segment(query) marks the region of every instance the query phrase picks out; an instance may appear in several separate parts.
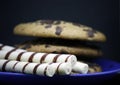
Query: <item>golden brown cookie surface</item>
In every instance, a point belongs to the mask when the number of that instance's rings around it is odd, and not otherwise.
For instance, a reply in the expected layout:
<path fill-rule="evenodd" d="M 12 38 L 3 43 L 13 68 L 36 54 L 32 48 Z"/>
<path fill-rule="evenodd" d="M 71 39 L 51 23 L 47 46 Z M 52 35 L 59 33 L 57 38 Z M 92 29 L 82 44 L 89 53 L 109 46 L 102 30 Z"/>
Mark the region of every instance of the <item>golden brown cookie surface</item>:
<path fill-rule="evenodd" d="M 39 52 L 54 53 L 60 53 L 64 54 L 62 53 L 69 54 L 80 55 L 80 57 L 83 56 L 88 56 L 97 57 L 102 55 L 102 51 L 97 47 L 90 45 L 88 45 L 82 42 L 74 43 L 77 41 L 72 42 L 72 41 L 65 40 L 67 41 L 52 39 L 36 39 L 34 40 L 26 41 L 26 42 L 16 45 L 18 48 L 26 49 L 28 51 Z"/>
<path fill-rule="evenodd" d="M 67 39 L 74 40 L 80 40 L 93 41 L 97 41 L 102 42 L 106 41 L 106 37 L 103 33 L 93 29 L 93 28 L 83 25 L 71 22 L 64 21 L 60 20 L 37 20 L 39 21 L 25 23 L 19 24 L 14 28 L 14 34 L 28 36 L 40 37 L 55 38 Z"/>

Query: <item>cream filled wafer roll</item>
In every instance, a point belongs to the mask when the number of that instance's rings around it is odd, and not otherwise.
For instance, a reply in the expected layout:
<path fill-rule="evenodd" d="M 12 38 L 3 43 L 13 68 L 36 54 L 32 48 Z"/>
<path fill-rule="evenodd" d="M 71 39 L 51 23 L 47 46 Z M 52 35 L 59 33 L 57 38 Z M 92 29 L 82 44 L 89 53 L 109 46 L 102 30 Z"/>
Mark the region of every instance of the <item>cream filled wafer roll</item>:
<path fill-rule="evenodd" d="M 48 55 L 45 53 L 35 53 L 37 54 L 32 54 L 30 58 L 29 57 L 29 62 L 30 62 L 43 63 L 42 59 L 43 61 L 43 56 Z"/>
<path fill-rule="evenodd" d="M 20 61 L 34 62 L 39 63 L 53 63 L 60 62 L 60 63 L 64 62 L 68 62 L 72 64 L 72 67 L 77 61 L 77 60 L 76 56 L 68 54 L 56 54 L 48 53 L 50 54 L 46 53 L 40 53 L 30 52 L 26 52 L 22 54 Z"/>
<path fill-rule="evenodd" d="M 36 65 L 39 65 L 36 63 L 29 63 L 28 66 L 27 64 L 25 68 L 23 72 L 23 69 L 22 72 L 30 74 L 33 74 L 33 69 L 34 69 Z M 19 67 L 19 66 L 21 63 L 17 66 L 15 67 Z M 25 65 L 24 64 L 24 66 L 25 66 Z"/>
<path fill-rule="evenodd" d="M 75 55 L 67 54 L 57 54 L 59 55 L 56 60 L 56 62 L 68 62 L 72 65 L 70 66 L 74 66 L 77 61 L 77 59 Z M 54 59 L 57 57 L 55 55 Z M 55 60 L 53 60 L 53 61 L 54 61 Z"/>
<path fill-rule="evenodd" d="M 25 66 L 26 66 L 30 63 L 26 62 L 19 62 L 13 67 L 15 68 L 13 68 L 15 72 L 25 73 L 24 72 Z"/>
<path fill-rule="evenodd" d="M 61 75 L 69 75 L 71 72 L 72 68 L 70 63 L 53 63 L 49 65 L 52 66 L 55 71 L 56 74 Z"/>
<path fill-rule="evenodd" d="M 2 69 L 6 66 L 4 65 L 9 61 L 7 60 L 0 60 L 0 71 L 4 71 L 6 69 Z"/>
<path fill-rule="evenodd" d="M 35 63 L 21 62 L 17 63 L 14 67 L 14 71 L 17 72 L 25 73 L 30 74 L 34 74 L 43 76 L 47 76 L 52 77 L 55 73 L 55 72 L 52 66 L 49 65 L 49 63 L 45 63 L 41 64 Z"/>
<path fill-rule="evenodd" d="M 0 59 L 16 60 L 19 61 L 31 62 L 40 63 L 57 63 L 55 62 L 59 63 L 68 62 L 72 65 L 70 66 L 74 66 L 74 65 L 77 61 L 77 59 L 75 55 L 65 54 L 56 54 L 48 53 L 50 54 L 46 53 L 42 53 L 28 52 L 19 52 L 15 51 L 11 52 L 12 51 L 8 52 L 10 51 L 0 51 Z"/>
<path fill-rule="evenodd" d="M 26 50 L 15 48 L 16 47 L 6 45 L 0 44 L 0 50 L 11 51 L 16 51 L 21 52 L 25 52 Z"/>
<path fill-rule="evenodd" d="M 39 65 L 38 63 L 39 67 L 38 65 L 36 70 L 34 67 L 34 72 L 33 70 L 34 74 L 41 75 L 46 75 L 52 77 L 55 73 L 54 67 L 49 64 L 51 63 L 44 63 Z"/>
<path fill-rule="evenodd" d="M 73 66 L 72 71 L 76 73 L 78 73 L 87 74 L 89 69 L 89 68 L 88 64 L 78 61 L 77 61 L 75 65 Z"/>
<path fill-rule="evenodd" d="M 1 50 L 3 51 L 0 50 L 0 59 L 5 59 L 5 57 L 9 51 L 5 51 Z"/>
<path fill-rule="evenodd" d="M 0 71 L 7 71 L 14 72 L 14 68 L 13 70 L 14 65 L 18 63 L 18 61 L 13 61 L 5 60 L 1 59 L 3 60 L 0 59 Z"/>
<path fill-rule="evenodd" d="M 55 74 L 55 71 L 52 66 L 48 63 L 41 64 L 35 63 L 22 62 L 16 61 L 2 60 L 0 60 L 0 71 L 1 71 L 16 72 L 30 74 L 43 75 L 51 77 Z"/>
<path fill-rule="evenodd" d="M 17 61 L 11 61 L 7 62 L 7 63 L 5 67 L 5 71 L 9 71 L 14 72 L 14 66 L 19 62 Z"/>
<path fill-rule="evenodd" d="M 9 60 L 15 60 L 20 61 L 20 57 L 18 56 L 20 56 L 24 53 L 26 52 L 18 52 L 14 51 L 12 52 L 11 52 L 7 58 Z"/>
<path fill-rule="evenodd" d="M 0 43 L 0 46 L 4 45 Z"/>
<path fill-rule="evenodd" d="M 20 60 L 20 61 L 24 61 L 28 62 L 31 57 L 34 53 L 37 54 L 34 52 L 26 52 L 22 54 Z"/>
<path fill-rule="evenodd" d="M 25 52 L 23 52 L 11 51 L 0 50 L 0 59 L 4 59 L 13 60 L 17 60 L 18 59 L 20 54 L 23 53 Z M 18 56 L 18 57 L 17 58 L 17 56 Z"/>
<path fill-rule="evenodd" d="M 15 48 L 14 47 L 15 51 L 20 52 L 26 52 L 28 51 L 21 49 Z"/>

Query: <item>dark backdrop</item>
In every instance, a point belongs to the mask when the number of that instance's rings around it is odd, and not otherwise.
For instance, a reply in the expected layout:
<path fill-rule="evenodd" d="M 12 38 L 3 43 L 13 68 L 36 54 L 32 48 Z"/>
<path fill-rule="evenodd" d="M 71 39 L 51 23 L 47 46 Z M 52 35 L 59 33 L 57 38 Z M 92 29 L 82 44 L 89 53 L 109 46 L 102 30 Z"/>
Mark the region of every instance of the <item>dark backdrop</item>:
<path fill-rule="evenodd" d="M 92 27 L 97 30 L 101 31 L 106 34 L 107 38 L 107 42 L 102 44 L 102 49 L 104 53 L 103 57 L 105 57 L 119 61 L 120 61 L 120 40 L 119 18 L 119 0 L 2 0 L 0 2 L 0 43 L 11 45 L 13 45 L 24 40 L 29 39 L 29 37 L 25 37 L 13 35 L 13 29 L 16 24 L 23 22 L 34 21 L 40 19 L 58 19 L 72 21 L 87 25 Z"/>

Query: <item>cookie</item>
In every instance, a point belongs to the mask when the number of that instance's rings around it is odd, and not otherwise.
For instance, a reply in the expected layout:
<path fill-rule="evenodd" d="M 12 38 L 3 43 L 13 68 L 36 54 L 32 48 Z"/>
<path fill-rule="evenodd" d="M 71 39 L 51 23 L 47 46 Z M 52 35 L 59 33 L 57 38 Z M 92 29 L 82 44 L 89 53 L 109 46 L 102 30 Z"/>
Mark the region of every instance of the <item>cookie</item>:
<path fill-rule="evenodd" d="M 59 20 L 37 20 L 39 21 L 31 22 L 24 23 L 18 24 L 18 25 L 14 27 L 14 34 L 28 36 L 40 37 L 55 38 L 65 39 L 76 40 L 92 41 L 102 42 L 106 41 L 106 36 L 101 32 L 93 29 L 93 28 L 83 25 L 82 25 L 78 23 L 71 22 Z"/>
<path fill-rule="evenodd" d="M 61 40 L 57 39 L 45 39 L 41 38 L 43 39 L 38 39 L 27 41 L 23 43 L 19 44 L 16 45 L 17 48 L 21 48 L 26 50 L 29 51 L 38 52 L 53 53 L 69 54 L 80 55 L 80 57 L 85 56 L 97 57 L 102 55 L 102 51 L 100 50 L 101 49 L 93 45 L 88 45 L 86 42 L 86 45 L 84 41 L 84 43 L 82 42 L 74 43 L 77 41 L 71 41 L 65 40 L 63 41 L 60 39 Z"/>
<path fill-rule="evenodd" d="M 99 64 L 93 63 L 88 63 L 89 69 L 88 68 L 88 73 L 93 73 L 98 72 L 102 72 L 102 68 Z"/>

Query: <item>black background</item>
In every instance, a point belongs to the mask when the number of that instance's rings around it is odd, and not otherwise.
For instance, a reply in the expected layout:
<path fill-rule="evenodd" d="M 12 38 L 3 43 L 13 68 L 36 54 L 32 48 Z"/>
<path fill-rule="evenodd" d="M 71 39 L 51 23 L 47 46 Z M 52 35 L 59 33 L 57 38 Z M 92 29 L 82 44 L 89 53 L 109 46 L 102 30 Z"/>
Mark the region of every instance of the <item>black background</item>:
<path fill-rule="evenodd" d="M 106 34 L 107 38 L 107 42 L 101 44 L 102 48 L 102 49 L 104 53 L 103 57 L 105 57 L 118 61 L 120 61 L 120 54 L 119 56 L 120 50 L 120 38 L 119 17 L 119 0 L 2 0 L 0 2 L 0 43 L 11 45 L 13 45 L 24 40 L 29 39 L 29 37 L 25 37 L 19 36 L 13 34 L 13 30 L 14 26 L 22 22 L 35 21 L 35 20 L 44 19 L 54 19 L 65 20 L 69 21 L 78 22 L 82 24 L 90 26 L 97 30 L 98 30 Z"/>

